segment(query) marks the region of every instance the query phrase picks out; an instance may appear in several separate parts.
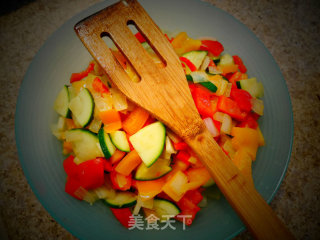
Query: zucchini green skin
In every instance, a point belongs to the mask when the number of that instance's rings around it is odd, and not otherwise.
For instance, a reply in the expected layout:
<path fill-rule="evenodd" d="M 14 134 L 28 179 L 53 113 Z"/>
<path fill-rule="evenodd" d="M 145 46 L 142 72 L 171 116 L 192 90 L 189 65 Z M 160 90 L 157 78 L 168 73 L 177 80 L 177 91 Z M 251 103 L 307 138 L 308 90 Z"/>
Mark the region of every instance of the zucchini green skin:
<path fill-rule="evenodd" d="M 134 200 L 123 204 L 115 204 L 111 202 L 111 201 L 107 199 L 103 199 L 103 203 L 109 207 L 114 208 L 118 208 L 116 209 L 131 207 L 135 205 L 136 205 L 137 201 L 138 200 Z"/>
<path fill-rule="evenodd" d="M 156 180 L 161 178 L 168 174 L 168 173 L 172 171 L 172 167 L 170 167 L 170 171 L 168 168 L 168 171 L 164 172 L 160 175 L 156 177 L 153 177 L 145 178 L 137 176 L 137 171 L 136 173 L 133 177 L 133 179 L 137 180 L 138 181 L 145 181 Z"/>
<path fill-rule="evenodd" d="M 126 134 L 122 131 L 116 131 L 114 132 L 109 134 L 111 141 L 115 147 L 121 151 L 126 152 L 130 152 L 130 148 L 129 144 L 127 140 Z"/>
<path fill-rule="evenodd" d="M 188 74 L 187 76 L 186 74 L 186 78 L 188 82 L 193 82 L 193 80 L 192 76 Z"/>
<path fill-rule="evenodd" d="M 102 151 L 106 158 L 110 158 L 113 154 L 115 150 L 115 147 L 111 141 L 111 140 L 108 134 L 104 132 L 103 126 L 99 131 L 98 134 L 99 141 Z"/>
<path fill-rule="evenodd" d="M 198 83 L 200 84 L 209 90 L 214 93 L 217 91 L 217 88 L 213 83 L 209 82 L 202 82 Z"/>
<path fill-rule="evenodd" d="M 94 109 L 95 105 L 94 100 L 91 93 L 90 92 L 87 88 L 82 89 L 80 92 L 76 97 L 71 100 L 69 106 L 69 107 L 71 111 L 73 115 L 79 123 L 83 128 L 89 125 L 93 118 Z M 77 100 L 78 96 L 81 100 L 82 97 L 82 101 L 85 101 L 83 105 L 86 107 L 83 107 L 82 105 L 82 110 L 84 110 L 86 111 L 82 111 L 80 114 L 73 112 L 72 111 L 76 109 L 73 109 L 70 105 L 74 103 L 72 102 Z M 84 112 L 85 112 L 85 114 L 83 113 Z"/>
<path fill-rule="evenodd" d="M 154 210 L 160 218 L 160 221 L 167 220 L 162 218 L 163 215 L 171 215 L 175 216 L 182 212 L 181 211 L 179 207 L 173 202 L 170 201 L 166 199 L 159 198 L 155 198 L 153 204 Z"/>

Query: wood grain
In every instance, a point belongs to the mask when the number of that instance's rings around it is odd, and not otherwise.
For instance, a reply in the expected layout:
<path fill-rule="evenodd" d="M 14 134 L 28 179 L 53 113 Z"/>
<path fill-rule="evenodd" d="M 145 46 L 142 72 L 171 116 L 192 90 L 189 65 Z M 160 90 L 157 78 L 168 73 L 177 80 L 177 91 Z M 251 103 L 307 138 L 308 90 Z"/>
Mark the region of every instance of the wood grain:
<path fill-rule="evenodd" d="M 216 143 L 206 128 L 196 109 L 190 93 L 184 73 L 179 60 L 171 45 L 154 22 L 136 0 L 127 0 L 127 5 L 120 2 L 109 7 L 79 22 L 75 27 L 75 31 L 91 54 L 106 72 L 114 84 L 131 100 L 147 110 L 184 139 L 198 156 L 209 171 L 221 191 L 249 229 L 257 239 L 294 239 L 291 234 L 255 189 L 246 181 L 237 168 Z M 116 60 L 102 38 L 103 35 L 108 35 L 130 62 L 141 77 L 141 82 L 133 82 Z M 159 68 L 131 32 L 127 25 L 132 21 L 165 62 L 166 67 Z"/>

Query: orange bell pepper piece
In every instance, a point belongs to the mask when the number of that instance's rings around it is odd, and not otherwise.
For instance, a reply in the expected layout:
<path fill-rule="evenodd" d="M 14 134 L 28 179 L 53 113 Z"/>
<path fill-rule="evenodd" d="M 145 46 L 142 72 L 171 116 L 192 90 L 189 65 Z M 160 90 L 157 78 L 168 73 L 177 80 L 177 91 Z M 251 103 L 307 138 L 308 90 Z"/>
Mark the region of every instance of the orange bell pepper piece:
<path fill-rule="evenodd" d="M 132 150 L 134 151 L 129 152 L 119 163 L 114 170 L 126 176 L 128 176 L 142 161 L 136 150 Z"/>
<path fill-rule="evenodd" d="M 154 197 L 162 191 L 163 187 L 165 184 L 166 183 L 164 178 L 160 178 L 156 180 L 144 181 L 136 181 L 135 184 L 137 188 L 139 194 L 142 200 L 146 200 L 150 199 Z"/>
<path fill-rule="evenodd" d="M 104 124 L 104 130 L 108 133 L 118 130 L 122 128 L 122 124 L 119 112 L 113 109 L 111 109 L 109 110 L 100 112 L 99 115 L 100 118 Z"/>
<path fill-rule="evenodd" d="M 124 121 L 122 125 L 123 129 L 130 135 L 132 135 L 142 128 L 149 117 L 149 113 L 143 109 L 139 107 L 136 107 L 129 115 Z"/>
<path fill-rule="evenodd" d="M 111 157 L 110 160 L 111 164 L 114 164 L 118 162 L 123 158 L 126 153 L 126 152 L 121 151 L 117 149 L 116 149 L 114 153 Z"/>

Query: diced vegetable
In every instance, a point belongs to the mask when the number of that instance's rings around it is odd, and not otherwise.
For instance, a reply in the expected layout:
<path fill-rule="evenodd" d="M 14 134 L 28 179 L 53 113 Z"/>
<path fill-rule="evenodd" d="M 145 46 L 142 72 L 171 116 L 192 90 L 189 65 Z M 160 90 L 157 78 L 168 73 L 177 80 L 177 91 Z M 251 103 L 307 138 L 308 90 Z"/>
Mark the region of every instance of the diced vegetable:
<path fill-rule="evenodd" d="M 251 95 L 253 97 L 258 98 L 263 97 L 264 93 L 264 89 L 262 83 L 258 82 L 257 82 L 256 78 L 248 78 L 250 79 L 246 79 L 240 80 L 236 82 L 238 87 L 239 88 L 248 91 Z"/>
<path fill-rule="evenodd" d="M 132 214 L 130 208 L 123 208 L 119 209 L 115 208 L 110 208 L 113 214 L 117 219 L 124 227 L 128 228 L 133 225 L 128 224 L 130 223 L 134 224 L 134 219 L 132 223 L 131 218 Z"/>
<path fill-rule="evenodd" d="M 188 177 L 181 171 L 177 171 L 166 183 L 163 187 L 163 191 L 175 201 L 179 201 L 182 197 L 186 191 L 187 190 L 183 187 L 187 184 L 188 180 Z"/>
<path fill-rule="evenodd" d="M 180 213 L 180 210 L 178 206 L 174 203 L 165 199 L 154 199 L 154 208 L 153 208 L 157 215 L 160 219 L 160 222 L 164 222 L 164 221 L 168 220 L 168 215 L 174 217 Z"/>
<path fill-rule="evenodd" d="M 81 90 L 79 94 L 71 100 L 69 104 L 69 108 L 72 112 L 73 116 L 81 126 L 82 127 L 84 127 L 88 125 L 92 119 L 93 118 L 94 102 L 93 98 L 91 94 L 88 89 L 84 88 L 85 89 Z"/>
<path fill-rule="evenodd" d="M 118 162 L 125 156 L 126 152 L 121 151 L 117 149 L 116 149 L 114 153 L 111 157 L 110 160 L 112 165 L 113 164 L 114 164 Z"/>
<path fill-rule="evenodd" d="M 104 199 L 104 203 L 106 203 L 109 207 L 114 208 L 125 208 L 130 207 L 135 205 L 137 201 L 137 197 L 134 193 L 130 192 L 124 192 L 121 191 L 117 192 L 115 197 L 113 198 L 108 198 Z"/>
<path fill-rule="evenodd" d="M 129 115 L 125 120 L 123 123 L 123 128 L 129 135 L 133 135 L 143 127 L 149 116 L 149 113 L 147 112 L 143 109 L 139 107 L 136 107 Z"/>
<path fill-rule="evenodd" d="M 218 110 L 228 114 L 237 120 L 242 120 L 246 117 L 246 113 L 242 112 L 239 107 L 237 103 L 231 99 L 224 96 L 220 96 L 218 101 L 218 105 L 217 106 Z"/>
<path fill-rule="evenodd" d="M 243 149 L 249 154 L 253 161 L 256 157 L 256 153 L 259 145 L 259 135 L 256 129 L 246 128 L 233 127 L 231 134 L 233 136 L 232 140 L 232 144 L 235 150 L 238 150 Z"/>
<path fill-rule="evenodd" d="M 158 121 L 147 126 L 143 128 L 137 132 L 129 138 L 131 143 L 138 153 L 144 163 L 148 168 L 158 159 L 162 152 L 164 148 L 165 140 L 166 130 L 163 124 Z"/>
<path fill-rule="evenodd" d="M 55 101 L 54 106 L 55 111 L 60 115 L 64 117 L 69 118 L 70 116 L 69 104 L 70 100 L 69 91 L 67 86 L 65 84 L 64 86 L 60 91 Z"/>
<path fill-rule="evenodd" d="M 183 58 L 180 58 L 180 60 L 184 61 L 188 66 L 189 67 L 188 61 L 185 60 L 185 58 L 189 60 L 195 67 L 196 69 L 194 70 L 198 70 L 200 67 L 203 61 L 207 55 L 209 53 L 206 51 L 191 51 L 182 55 Z M 192 71 L 193 71 L 193 69 L 189 69 Z"/>
<path fill-rule="evenodd" d="M 214 138 L 215 137 L 216 137 L 220 135 L 220 131 L 217 128 L 213 122 L 212 118 L 209 117 L 204 119 L 203 120 L 207 128 Z"/>
<path fill-rule="evenodd" d="M 233 58 L 235 64 L 239 66 L 238 67 L 241 73 L 246 73 L 247 71 L 247 69 L 243 63 L 242 59 L 238 56 L 236 55 L 234 55 Z"/>
<path fill-rule="evenodd" d="M 101 128 L 98 134 L 99 142 L 103 153 L 106 158 L 110 158 L 114 153 L 116 149 L 111 140 L 108 133 L 107 134 L 104 128 Z"/>
<path fill-rule="evenodd" d="M 135 174 L 134 179 L 142 181 L 150 180 L 154 180 L 160 178 L 169 173 L 172 169 L 169 165 L 168 161 L 165 159 L 163 159 L 159 158 L 152 166 L 148 168 L 144 163 L 141 163 L 137 169 Z"/>
<path fill-rule="evenodd" d="M 106 133 L 108 133 L 121 129 L 122 125 L 121 119 L 118 111 L 117 111 L 113 109 L 109 109 L 111 110 L 104 111 L 99 113 L 99 116 L 102 121 L 104 124 L 104 129 Z"/>
<path fill-rule="evenodd" d="M 120 130 L 113 132 L 110 133 L 110 138 L 115 147 L 121 151 L 128 152 L 130 151 L 130 148 L 129 143 L 127 139 L 126 133 L 123 131 L 118 131 Z"/>
<path fill-rule="evenodd" d="M 176 216 L 176 219 L 183 222 L 188 226 L 190 226 L 192 223 L 197 213 L 200 209 L 200 207 L 199 207 L 186 197 L 182 197 L 177 203 L 178 207 L 181 209 L 181 213 L 180 214 Z"/>
<path fill-rule="evenodd" d="M 94 63 L 90 63 L 86 70 L 83 71 L 79 73 L 72 73 L 70 80 L 70 83 L 72 83 L 80 80 L 87 76 L 90 72 L 94 70 Z"/>
<path fill-rule="evenodd" d="M 171 43 L 177 54 L 180 55 L 186 52 L 192 51 L 194 50 L 198 50 L 201 44 L 201 41 L 190 38 L 188 36 L 185 32 L 181 32 L 173 39 Z"/>
<path fill-rule="evenodd" d="M 126 110 L 128 107 L 127 99 L 126 96 L 117 89 L 113 88 L 110 89 L 110 90 L 112 97 L 113 103 L 115 110 L 119 111 Z"/>
<path fill-rule="evenodd" d="M 255 186 L 254 185 L 252 177 L 252 170 L 251 166 L 252 162 L 252 158 L 251 157 L 245 149 L 239 149 L 235 154 L 233 159 L 233 163 L 235 164 L 246 179 L 249 185 Z"/>
<path fill-rule="evenodd" d="M 81 163 L 77 166 L 77 178 L 79 181 L 80 185 L 86 189 L 93 189 L 101 186 L 104 182 L 104 166 L 103 162 L 100 158 L 96 158 L 96 159 L 89 160 Z"/>
<path fill-rule="evenodd" d="M 252 111 L 253 111 L 259 115 L 262 116 L 264 111 L 264 104 L 262 100 L 256 98 L 252 98 L 251 101 L 252 107 Z"/>
<path fill-rule="evenodd" d="M 97 136 L 93 133 L 88 130 L 84 129 L 73 129 L 66 131 L 65 136 L 66 134 L 66 141 L 71 143 L 74 152 L 77 157 L 82 161 L 93 159 L 97 157 L 104 157 L 99 144 L 99 140 Z"/>
<path fill-rule="evenodd" d="M 130 189 L 132 184 L 132 176 L 130 175 L 126 176 L 122 174 L 115 172 L 117 171 L 113 171 L 110 173 L 110 177 L 112 184 L 113 188 L 119 190 L 125 191 Z"/>
<path fill-rule="evenodd" d="M 211 40 L 202 40 L 201 43 L 200 49 L 203 50 L 209 51 L 211 53 L 215 56 L 219 56 L 224 50 L 224 49 L 223 45 L 220 42 Z"/>
<path fill-rule="evenodd" d="M 212 117 L 213 113 L 212 107 L 211 106 L 210 95 L 210 91 L 207 90 L 201 87 L 195 87 L 193 93 L 192 91 L 192 96 L 193 98 L 198 111 L 203 117 Z"/>
<path fill-rule="evenodd" d="M 136 185 L 139 195 L 142 199 L 143 201 L 151 199 L 161 192 L 163 189 L 164 184 L 166 183 L 164 178 L 158 178 L 160 179 L 145 181 L 136 181 Z"/>
<path fill-rule="evenodd" d="M 142 161 L 136 150 L 134 150 L 130 152 L 120 161 L 115 169 L 115 171 L 124 175 L 127 176 L 138 166 L 140 165 Z"/>

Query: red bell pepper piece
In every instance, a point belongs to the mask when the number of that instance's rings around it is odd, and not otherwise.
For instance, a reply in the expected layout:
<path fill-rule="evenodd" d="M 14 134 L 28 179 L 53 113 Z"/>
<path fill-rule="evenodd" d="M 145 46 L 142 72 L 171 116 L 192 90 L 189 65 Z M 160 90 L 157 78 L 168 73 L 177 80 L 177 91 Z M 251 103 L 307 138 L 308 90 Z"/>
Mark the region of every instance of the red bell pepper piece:
<path fill-rule="evenodd" d="M 82 187 L 80 183 L 77 179 L 71 177 L 67 177 L 67 180 L 65 186 L 65 192 L 67 193 L 73 197 L 79 200 L 82 200 L 82 198 L 81 198 L 77 195 L 74 193 L 76 192 Z"/>
<path fill-rule="evenodd" d="M 114 168 L 113 167 L 110 161 L 103 157 L 99 157 L 99 159 L 103 162 L 104 170 L 104 171 L 109 172 L 113 171 Z"/>
<path fill-rule="evenodd" d="M 203 40 L 201 41 L 202 45 L 200 46 L 200 50 L 203 50 L 211 52 L 214 56 L 218 56 L 224 51 L 224 47 L 223 46 L 220 42 L 211 40 Z"/>
<path fill-rule="evenodd" d="M 237 88 L 236 82 L 240 80 L 241 80 L 242 74 L 242 73 L 237 71 L 237 72 L 232 73 L 229 75 L 228 73 L 227 78 L 230 83 L 232 83 L 232 87 L 235 88 Z"/>
<path fill-rule="evenodd" d="M 102 159 L 103 158 L 95 158 L 97 159 L 88 160 L 79 164 L 78 166 L 77 173 L 77 178 L 82 187 L 83 187 L 88 190 L 96 188 L 104 184 L 104 163 Z"/>
<path fill-rule="evenodd" d="M 146 42 L 145 38 L 143 36 L 140 32 L 137 32 L 135 35 L 135 36 L 138 40 L 140 43 Z"/>
<path fill-rule="evenodd" d="M 132 182 L 132 176 L 131 174 L 127 176 L 124 175 L 116 172 L 117 171 L 112 171 L 110 174 L 110 178 L 114 189 L 123 190 L 121 191 L 129 190 L 131 188 Z"/>
<path fill-rule="evenodd" d="M 185 57 L 180 57 L 179 59 L 187 65 L 192 72 L 197 70 L 196 66 L 187 58 Z"/>
<path fill-rule="evenodd" d="M 247 114 L 248 113 L 242 112 L 237 103 L 231 99 L 225 96 L 220 96 L 218 100 L 218 102 L 217 107 L 219 111 L 229 114 L 231 117 L 237 119 L 235 120 L 243 121 Z"/>
<path fill-rule="evenodd" d="M 74 162 L 74 156 L 70 155 L 70 156 L 66 158 L 63 162 L 63 167 L 66 173 L 69 177 L 75 178 L 77 174 L 78 165 L 75 163 Z"/>
<path fill-rule="evenodd" d="M 176 156 L 176 159 L 180 160 L 184 162 L 189 165 L 190 164 L 189 160 L 191 156 L 188 152 L 181 150 L 176 154 L 175 158 Z"/>
<path fill-rule="evenodd" d="M 246 118 L 240 123 L 236 126 L 240 127 L 244 127 L 242 128 L 248 127 L 253 129 L 257 129 L 258 125 L 257 121 L 251 112 L 250 114 L 248 114 Z"/>
<path fill-rule="evenodd" d="M 109 91 L 108 87 L 103 83 L 102 82 L 100 78 L 97 77 L 93 80 L 92 85 L 93 88 L 96 92 L 100 92 L 101 94 L 106 93 L 110 92 Z"/>
<path fill-rule="evenodd" d="M 231 91 L 230 95 L 231 99 L 232 99 L 237 102 L 238 105 L 241 110 L 246 112 L 250 112 L 252 107 L 251 100 L 252 97 L 251 97 L 250 93 L 242 89 L 232 88 Z"/>
<path fill-rule="evenodd" d="M 142 128 L 151 124 L 155 122 L 155 119 L 150 115 L 145 123 Z"/>
<path fill-rule="evenodd" d="M 241 73 L 246 73 L 247 71 L 247 69 L 243 63 L 242 59 L 238 56 L 236 55 L 234 56 L 233 57 L 234 62 L 237 66 L 238 64 L 238 69 L 239 69 Z"/>
<path fill-rule="evenodd" d="M 130 218 L 132 215 L 130 208 L 120 208 L 118 209 L 114 208 L 110 208 L 110 209 L 116 218 L 124 227 L 128 228 L 134 225 L 134 220 L 132 217 L 132 221 Z M 130 225 L 129 223 L 130 221 Z"/>
<path fill-rule="evenodd" d="M 72 83 L 76 81 L 78 81 L 82 79 L 87 76 L 88 76 L 89 73 L 94 70 L 94 63 L 90 63 L 86 70 L 83 71 L 79 73 L 72 73 L 70 80 L 70 83 Z"/>
<path fill-rule="evenodd" d="M 186 197 L 185 196 L 180 199 L 180 201 L 176 203 L 181 210 L 180 214 L 178 214 L 175 218 L 179 221 L 185 221 L 185 224 L 189 226 L 190 226 L 196 215 L 196 214 L 200 209 L 200 207 L 199 207 Z M 185 215 L 191 215 L 188 217 L 182 217 Z"/>
<path fill-rule="evenodd" d="M 170 43 L 173 41 L 173 38 L 170 39 L 168 35 L 166 34 L 164 34 L 166 38 L 167 38 Z"/>
<path fill-rule="evenodd" d="M 198 204 L 202 201 L 203 197 L 199 190 L 197 189 L 193 190 L 190 190 L 186 192 L 184 196 L 194 203 L 195 204 L 197 205 Z"/>
<path fill-rule="evenodd" d="M 197 85 L 191 93 L 197 109 L 201 116 L 206 117 L 212 117 L 214 113 L 212 108 L 211 101 L 211 92 L 202 87 L 198 86 Z"/>
<path fill-rule="evenodd" d="M 177 150 L 184 150 L 188 149 L 189 146 L 184 142 L 180 142 L 176 143 L 173 143 L 174 148 Z"/>

